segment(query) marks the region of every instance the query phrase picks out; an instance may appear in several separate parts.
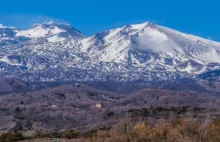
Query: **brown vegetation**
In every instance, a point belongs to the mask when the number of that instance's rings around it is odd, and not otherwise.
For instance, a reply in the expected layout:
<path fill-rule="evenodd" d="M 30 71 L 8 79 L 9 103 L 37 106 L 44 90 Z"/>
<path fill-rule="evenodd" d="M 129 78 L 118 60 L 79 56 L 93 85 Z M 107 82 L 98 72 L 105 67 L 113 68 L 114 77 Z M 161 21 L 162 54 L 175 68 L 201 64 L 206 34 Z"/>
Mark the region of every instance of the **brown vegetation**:
<path fill-rule="evenodd" d="M 16 141 L 20 141 L 25 139 L 29 139 L 30 142 L 34 141 L 38 142 L 39 141 L 61 141 L 84 142 L 220 142 L 220 119 L 218 119 L 211 121 L 206 120 L 201 122 L 194 119 L 170 120 L 169 121 L 165 120 L 159 120 L 156 125 L 151 125 L 146 122 L 140 122 L 134 123 L 126 119 L 117 124 L 113 126 L 109 129 L 103 129 L 99 131 L 95 131 L 88 133 L 78 133 L 73 130 L 61 133 L 54 135 L 48 134 L 43 136 L 42 134 L 31 138 L 25 138 L 20 133 L 16 134 L 15 133 L 11 134 L 3 134 L 0 141 L 9 142 Z"/>
<path fill-rule="evenodd" d="M 87 140 L 91 142 L 146 142 L 219 142 L 220 140 L 220 119 L 218 119 L 212 122 L 207 121 L 199 122 L 192 119 L 184 119 L 186 120 L 164 121 L 160 121 L 154 126 L 152 126 L 145 122 L 139 122 L 135 124 L 133 124 L 127 121 L 124 121 L 117 125 L 111 128 L 111 130 L 101 131 L 98 132 L 88 139 L 87 137 Z"/>

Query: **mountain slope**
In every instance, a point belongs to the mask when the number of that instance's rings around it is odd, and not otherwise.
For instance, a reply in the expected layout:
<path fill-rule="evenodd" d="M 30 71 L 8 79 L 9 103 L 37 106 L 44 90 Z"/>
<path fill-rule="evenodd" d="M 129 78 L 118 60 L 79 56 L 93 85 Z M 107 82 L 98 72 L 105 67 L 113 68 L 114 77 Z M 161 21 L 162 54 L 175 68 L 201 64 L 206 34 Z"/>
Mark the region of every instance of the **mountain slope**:
<path fill-rule="evenodd" d="M 28 91 L 30 88 L 29 84 L 20 80 L 9 79 L 5 78 L 0 78 L 0 95 L 13 92 L 21 92 Z"/>
<path fill-rule="evenodd" d="M 0 102 L 1 112 L 0 121 L 0 132 L 16 131 L 31 132 L 40 131 L 52 132 L 55 130 L 63 130 L 77 128 L 89 125 L 100 124 L 100 122 L 115 122 L 115 120 L 119 120 L 125 116 L 128 111 L 130 117 L 139 119 L 141 118 L 156 118 L 158 121 L 158 116 L 165 117 L 175 114 L 182 115 L 184 116 L 187 112 L 192 112 L 196 118 L 204 118 L 200 116 L 207 116 L 207 112 L 212 112 L 210 119 L 215 119 L 218 115 L 220 101 L 218 97 L 213 96 L 206 94 L 201 94 L 193 92 L 184 92 L 153 89 L 144 89 L 125 97 L 118 94 L 113 93 L 96 89 L 83 85 L 78 86 L 68 85 L 63 85 L 58 87 L 45 89 L 32 92 L 23 93 L 16 95 L 17 94 L 12 94 L 0 96 Z M 182 108 L 182 106 L 184 111 L 176 111 Z"/>
<path fill-rule="evenodd" d="M 137 67 L 146 67 L 150 70 L 158 70 L 158 68 L 163 69 L 161 70 L 178 71 L 192 73 L 196 73 L 207 69 L 208 70 L 210 66 L 209 63 L 215 63 L 219 64 L 220 60 L 220 43 L 215 42 L 211 41 L 198 37 L 192 35 L 184 34 L 174 30 L 156 25 L 148 22 L 143 24 L 133 25 L 128 25 L 121 28 L 116 29 L 97 34 L 87 39 L 83 40 L 84 50 L 90 54 L 93 57 L 105 62 L 114 62 L 118 63 L 127 64 Z"/>
<path fill-rule="evenodd" d="M 24 80 L 33 82 L 44 81 L 65 81 L 69 80 L 88 81 L 104 81 L 108 80 L 119 81 L 133 81 L 142 80 L 146 81 L 175 79 L 185 77 L 190 77 L 208 71 L 219 68 L 220 64 L 220 43 L 201 38 L 196 36 L 182 33 L 165 27 L 159 26 L 149 22 L 135 25 L 127 25 L 121 28 L 114 29 L 100 33 L 87 37 L 78 30 L 67 24 L 58 24 L 52 22 L 48 23 L 38 24 L 27 30 L 21 30 L 16 28 L 0 26 L 0 75 L 9 77 L 20 78 Z"/>

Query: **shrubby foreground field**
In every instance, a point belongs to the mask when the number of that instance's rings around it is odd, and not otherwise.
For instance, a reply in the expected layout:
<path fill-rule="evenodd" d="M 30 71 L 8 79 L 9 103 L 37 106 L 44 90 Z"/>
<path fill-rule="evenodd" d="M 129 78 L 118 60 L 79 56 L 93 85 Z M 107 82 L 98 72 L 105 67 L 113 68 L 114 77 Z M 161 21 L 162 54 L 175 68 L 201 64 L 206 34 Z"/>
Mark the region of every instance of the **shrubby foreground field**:
<path fill-rule="evenodd" d="M 6 142 L 26 140 L 27 141 L 72 141 L 97 142 L 101 141 L 112 142 L 186 142 L 216 142 L 220 141 L 219 137 L 220 131 L 219 109 L 220 102 L 218 97 L 207 94 L 185 91 L 173 91 L 147 88 L 130 94 L 126 94 L 114 93 L 97 89 L 81 84 L 75 84 L 73 85 L 64 85 L 57 87 L 43 89 L 30 92 L 4 95 L 0 96 L 0 125 L 1 141 Z"/>
<path fill-rule="evenodd" d="M 146 122 L 137 122 L 133 123 L 128 119 L 123 119 L 117 124 L 111 127 L 107 128 L 105 127 L 101 129 L 96 131 L 92 131 L 85 133 L 80 133 L 73 130 L 61 133 L 45 134 L 39 134 L 35 136 L 31 137 L 25 137 L 19 133 L 15 133 L 5 134 L 1 135 L 1 141 L 10 142 L 16 141 L 35 142 L 95 142 L 220 142 L 220 118 L 213 121 L 206 120 L 202 121 L 199 121 L 195 119 L 190 118 L 180 119 L 169 118 L 169 120 L 162 119 L 158 120 L 156 124 L 152 125 Z"/>

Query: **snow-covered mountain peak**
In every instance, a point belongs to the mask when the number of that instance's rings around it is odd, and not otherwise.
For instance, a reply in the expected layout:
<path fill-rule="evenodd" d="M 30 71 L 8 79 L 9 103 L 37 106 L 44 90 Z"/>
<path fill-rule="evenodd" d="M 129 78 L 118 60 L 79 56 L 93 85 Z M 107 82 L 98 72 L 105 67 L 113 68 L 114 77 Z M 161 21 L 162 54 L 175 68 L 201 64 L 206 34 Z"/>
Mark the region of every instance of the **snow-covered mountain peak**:
<path fill-rule="evenodd" d="M 16 34 L 16 36 L 22 36 L 30 38 L 47 38 L 49 42 L 55 42 L 64 40 L 67 38 L 78 38 L 80 39 L 85 37 L 85 35 L 78 30 L 72 27 L 71 25 L 67 24 L 59 24 L 52 22 L 48 22 L 46 23 L 40 24 L 36 24 L 31 28 L 27 30 L 18 31 Z"/>
<path fill-rule="evenodd" d="M 150 22 L 147 22 L 142 24 L 136 24 L 126 25 L 122 27 L 99 33 L 91 37 L 87 38 L 82 41 L 83 47 L 82 46 L 83 51 L 89 53 L 94 59 L 98 59 L 104 62 L 112 62 L 127 66 L 144 67 L 148 68 L 150 70 L 158 70 L 159 67 L 162 70 L 168 70 L 185 72 L 190 73 L 194 73 L 203 71 L 207 69 L 210 63 L 220 63 L 220 43 L 211 41 L 203 38 L 188 34 L 183 33 L 175 30 L 160 26 Z"/>
<path fill-rule="evenodd" d="M 157 26 L 153 23 L 151 22 L 144 22 L 146 23 L 136 24 L 131 25 L 132 29 L 136 29 L 141 30 L 147 27 L 155 28 L 153 27 Z"/>
<path fill-rule="evenodd" d="M 34 38 L 46 37 L 56 34 L 63 32 L 66 32 L 62 29 L 61 29 L 54 25 L 43 24 L 41 25 L 36 25 L 32 28 L 27 30 L 18 32 L 16 35 L 19 36 L 24 36 Z"/>
<path fill-rule="evenodd" d="M 18 69 L 25 77 L 29 78 L 29 76 L 25 76 L 26 71 L 39 72 L 35 79 L 43 78 L 43 80 L 52 80 L 58 77 L 62 77 L 63 80 L 70 79 L 69 75 L 76 75 L 76 80 L 85 72 L 86 78 L 81 78 L 86 80 L 92 76 L 94 76 L 100 79 L 100 76 L 106 76 L 106 74 L 115 74 L 117 71 L 116 78 L 122 76 L 127 80 L 130 72 L 135 70 L 134 79 L 142 78 L 141 74 L 145 76 L 148 72 L 147 79 L 153 79 L 155 74 L 151 72 L 156 72 L 158 78 L 160 78 L 162 73 L 166 76 L 165 72 L 170 72 L 167 74 L 174 74 L 185 73 L 193 75 L 199 73 L 205 72 L 207 70 L 215 69 L 220 67 L 220 43 L 192 35 L 183 33 L 172 29 L 160 26 L 150 22 L 146 22 L 142 24 L 132 24 L 98 33 L 90 37 L 87 37 L 83 34 L 68 24 L 59 24 L 53 22 L 38 24 L 27 30 L 23 30 L 8 28 L 0 28 L 0 44 L 1 48 L 0 61 L 0 70 L 11 73 L 11 71 L 15 71 L 15 77 Z M 98 77 L 93 73 L 99 73 Z M 44 70 L 48 69 L 48 73 Z M 54 71 L 53 75 L 50 74 Z"/>

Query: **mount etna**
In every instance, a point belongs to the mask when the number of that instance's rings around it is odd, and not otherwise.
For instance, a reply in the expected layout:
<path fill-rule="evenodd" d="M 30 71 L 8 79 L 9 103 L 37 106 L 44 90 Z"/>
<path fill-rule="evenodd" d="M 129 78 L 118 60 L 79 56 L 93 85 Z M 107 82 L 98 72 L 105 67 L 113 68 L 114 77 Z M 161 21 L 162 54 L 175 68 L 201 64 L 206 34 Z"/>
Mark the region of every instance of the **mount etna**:
<path fill-rule="evenodd" d="M 196 36 L 184 33 L 149 22 L 133 25 L 126 25 L 123 27 L 105 31 L 89 37 L 68 24 L 60 24 L 49 22 L 50 23 L 36 24 L 31 28 L 26 30 L 22 30 L 18 28 L 1 26 L 0 31 L 0 76 L 6 78 L 17 79 L 33 84 L 31 88 L 38 88 L 50 84 L 54 84 L 62 82 L 97 82 L 106 82 L 104 84 L 108 82 L 113 82 L 112 84 L 119 82 L 123 84 L 129 84 L 127 88 L 132 84 L 138 86 L 172 89 L 180 85 L 182 86 L 177 88 L 183 90 L 206 91 L 218 91 L 218 85 L 213 85 L 218 83 L 217 79 L 211 80 L 203 75 L 212 71 L 218 72 L 220 65 L 220 43 L 209 40 Z M 218 78 L 217 74 L 213 77 Z"/>

